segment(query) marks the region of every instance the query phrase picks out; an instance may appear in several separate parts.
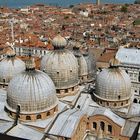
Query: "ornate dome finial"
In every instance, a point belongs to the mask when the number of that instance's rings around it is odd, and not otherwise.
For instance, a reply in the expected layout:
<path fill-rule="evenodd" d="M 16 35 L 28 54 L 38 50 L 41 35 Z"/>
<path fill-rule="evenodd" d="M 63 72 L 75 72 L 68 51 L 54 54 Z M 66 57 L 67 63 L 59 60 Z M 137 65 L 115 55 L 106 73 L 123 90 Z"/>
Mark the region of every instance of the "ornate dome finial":
<path fill-rule="evenodd" d="M 120 63 L 120 61 L 119 60 L 115 58 L 115 55 L 114 58 L 112 58 L 109 62 L 109 64 L 111 68 L 114 67 L 118 67 Z"/>
<path fill-rule="evenodd" d="M 67 44 L 67 43 L 66 39 L 59 34 L 55 37 L 54 38 L 52 41 L 52 45 L 54 46 L 54 49 L 59 49 L 64 48 Z"/>
<path fill-rule="evenodd" d="M 35 63 L 34 58 L 31 58 L 30 56 L 29 60 L 26 61 L 26 69 L 27 71 L 34 70 L 35 70 Z"/>
<path fill-rule="evenodd" d="M 79 50 L 81 48 L 81 44 L 79 42 L 75 42 L 73 49 L 75 50 Z"/>
<path fill-rule="evenodd" d="M 16 54 L 14 50 L 10 47 L 7 52 L 6 55 L 7 53 L 7 57 L 14 57 Z"/>

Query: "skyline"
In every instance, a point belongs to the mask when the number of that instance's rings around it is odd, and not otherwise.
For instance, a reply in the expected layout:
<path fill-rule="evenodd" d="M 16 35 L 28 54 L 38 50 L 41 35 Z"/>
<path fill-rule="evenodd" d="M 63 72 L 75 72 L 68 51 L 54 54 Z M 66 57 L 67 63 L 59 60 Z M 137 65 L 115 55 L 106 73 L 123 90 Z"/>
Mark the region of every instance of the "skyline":
<path fill-rule="evenodd" d="M 6 1 L 0 0 L 0 6 L 7 6 L 13 8 L 25 7 L 26 6 L 35 4 L 40 3 L 51 5 L 66 7 L 68 7 L 68 6 L 77 4 L 82 3 L 94 3 L 97 1 L 95 0 L 66 0 L 68 1 L 62 0 L 56 0 L 58 1 L 54 0 L 29 0 L 31 1 L 27 0 L 25 1 L 15 0 L 17 1 L 13 0 L 4 0 Z M 130 3 L 134 3 L 134 0 L 101 0 L 101 3 L 113 3 L 118 4 L 123 3 L 121 4 Z"/>

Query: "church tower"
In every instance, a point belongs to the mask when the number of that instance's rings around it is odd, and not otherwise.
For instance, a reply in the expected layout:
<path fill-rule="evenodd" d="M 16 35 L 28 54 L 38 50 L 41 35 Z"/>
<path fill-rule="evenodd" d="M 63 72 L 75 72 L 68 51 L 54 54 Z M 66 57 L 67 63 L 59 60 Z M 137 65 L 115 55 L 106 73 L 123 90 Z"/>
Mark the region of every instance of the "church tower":
<path fill-rule="evenodd" d="M 96 4 L 99 5 L 100 5 L 100 0 L 96 0 Z"/>

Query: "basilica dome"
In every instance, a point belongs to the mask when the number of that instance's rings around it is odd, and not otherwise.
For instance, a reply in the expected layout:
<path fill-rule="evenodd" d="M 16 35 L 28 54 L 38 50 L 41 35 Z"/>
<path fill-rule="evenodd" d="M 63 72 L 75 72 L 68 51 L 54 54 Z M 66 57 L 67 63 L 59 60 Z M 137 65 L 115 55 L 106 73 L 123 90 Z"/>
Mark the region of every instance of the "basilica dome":
<path fill-rule="evenodd" d="M 46 118 L 48 115 L 47 113 L 49 112 L 49 115 L 51 114 L 56 111 L 57 105 L 58 100 L 57 100 L 55 87 L 50 77 L 45 73 L 41 71 L 37 70 L 35 70 L 35 65 L 33 59 L 26 61 L 26 70 L 20 74 L 14 77 L 10 82 L 8 87 L 7 96 L 7 102 L 6 109 L 13 115 L 11 115 L 12 117 L 15 112 L 16 114 L 17 106 L 20 106 L 20 118 L 23 120 L 35 120 L 40 118 Z M 40 116 L 35 116 L 38 115 Z M 51 109 L 51 113 L 50 111 Z"/>
<path fill-rule="evenodd" d="M 78 86 L 79 82 L 78 75 L 78 64 L 77 60 L 71 51 L 65 49 L 66 44 L 67 46 L 67 41 L 62 36 L 58 35 L 52 40 L 52 42 L 54 49 L 54 50 L 48 52 L 43 58 L 41 62 L 41 70 L 46 72 L 51 78 L 53 81 L 55 85 L 58 96 L 60 95 L 64 96 L 77 93 L 78 89 L 79 89 Z M 45 61 L 47 62 L 44 62 Z"/>
<path fill-rule="evenodd" d="M 88 50 L 87 50 L 83 52 L 83 55 L 86 61 L 88 70 L 88 81 L 91 82 L 89 81 L 94 81 L 96 77 L 96 61 L 94 55 Z"/>
<path fill-rule="evenodd" d="M 119 62 L 114 57 L 114 59 L 110 61 L 110 67 L 108 69 L 104 69 L 97 75 L 95 87 L 95 95 L 96 101 L 103 105 L 104 106 L 112 106 L 117 107 L 127 105 L 130 97 L 131 95 L 131 81 L 127 73 L 123 70 L 118 67 Z"/>
<path fill-rule="evenodd" d="M 24 71 L 25 69 L 25 63 L 23 61 L 16 57 L 16 55 L 14 51 L 14 49 L 13 51 L 11 47 L 7 52 L 6 56 L 0 63 L 0 82 L 4 84 L 8 84 L 11 79 L 16 75 Z"/>
<path fill-rule="evenodd" d="M 72 51 L 75 56 L 77 59 L 79 67 L 78 66 L 79 75 L 80 83 L 83 83 L 89 81 L 87 80 L 88 78 L 88 68 L 87 63 L 85 59 L 80 50 L 80 45 L 81 47 L 80 43 L 76 42 L 78 43 L 75 43 L 74 47 L 73 45 L 73 50 Z"/>

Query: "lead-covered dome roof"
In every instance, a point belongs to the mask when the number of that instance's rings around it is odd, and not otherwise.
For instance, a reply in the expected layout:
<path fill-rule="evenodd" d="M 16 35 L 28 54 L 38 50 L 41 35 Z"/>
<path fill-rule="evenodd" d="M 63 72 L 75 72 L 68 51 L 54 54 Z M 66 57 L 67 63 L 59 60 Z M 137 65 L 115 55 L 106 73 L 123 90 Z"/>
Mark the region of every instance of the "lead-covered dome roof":
<path fill-rule="evenodd" d="M 51 51 L 46 54 L 43 58 L 41 62 L 41 70 L 45 71 L 51 78 L 53 81 L 56 87 L 56 89 L 65 89 L 70 88 L 76 85 L 78 85 L 79 81 L 78 76 L 78 64 L 77 60 L 71 51 L 68 50 L 64 48 L 67 43 L 65 39 L 62 36 L 58 35 L 53 40 L 54 50 Z"/>
<path fill-rule="evenodd" d="M 15 55 L 14 49 L 13 51 L 11 47 L 7 52 L 6 55 L 6 56 L 0 63 L 0 82 L 6 81 L 4 82 L 7 83 L 16 75 L 24 71 L 25 69 L 25 63 L 23 61 L 16 57 L 16 53 Z"/>
<path fill-rule="evenodd" d="M 77 59 L 79 67 L 78 66 L 79 70 L 79 75 L 80 77 L 86 75 L 88 75 L 88 66 L 86 60 L 82 54 L 80 50 L 81 44 L 78 42 L 77 41 L 73 47 L 73 50 L 72 51 L 74 55 Z"/>
<path fill-rule="evenodd" d="M 93 81 L 96 77 L 96 60 L 93 54 L 88 50 L 84 52 L 83 55 L 87 63 L 88 73 L 88 77 L 89 81 Z"/>
<path fill-rule="evenodd" d="M 118 67 L 119 62 L 115 59 L 110 61 L 110 67 L 108 69 L 104 69 L 97 75 L 95 87 L 96 91 L 96 95 L 97 95 L 103 99 L 114 100 L 122 99 L 126 99 L 130 97 L 131 93 L 131 82 L 129 77 L 127 73 L 123 70 Z"/>
<path fill-rule="evenodd" d="M 50 77 L 46 74 L 38 70 L 35 70 L 34 62 L 31 59 L 26 65 L 26 70 L 20 74 L 14 77 L 10 82 L 8 87 L 7 98 L 7 104 L 6 106 L 8 110 L 16 111 L 17 105 L 20 105 L 20 112 L 28 114 L 29 113 L 36 113 L 43 112 L 49 110 L 50 110 L 57 105 L 57 99 L 56 94 L 55 87 Z"/>

